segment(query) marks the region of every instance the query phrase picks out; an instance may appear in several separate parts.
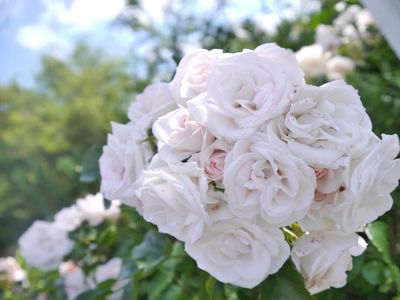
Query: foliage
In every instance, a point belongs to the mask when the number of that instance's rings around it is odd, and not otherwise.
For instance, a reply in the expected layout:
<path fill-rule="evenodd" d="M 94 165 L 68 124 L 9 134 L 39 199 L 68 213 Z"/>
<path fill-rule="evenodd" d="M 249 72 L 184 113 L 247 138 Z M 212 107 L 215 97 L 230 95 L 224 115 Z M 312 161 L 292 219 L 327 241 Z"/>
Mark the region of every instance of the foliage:
<path fill-rule="evenodd" d="M 188 34 L 196 34 L 203 48 L 223 48 L 228 51 L 236 51 L 274 40 L 282 46 L 296 50 L 313 42 L 316 26 L 320 24 L 330 24 L 337 13 L 334 8 L 336 1 L 321 1 L 321 10 L 309 15 L 282 22 L 274 34 L 266 32 L 252 20 L 246 20 L 239 26 L 247 33 L 239 38 L 232 24 L 212 22 L 227 4 L 222 5 L 212 14 L 200 17 L 188 14 L 171 13 L 168 32 L 141 23 L 135 15 L 123 19 L 124 26 L 130 26 L 134 32 L 145 31 L 156 46 L 153 57 L 140 61 L 134 57 L 134 61 L 145 65 L 146 72 L 139 78 L 128 74 L 125 61 L 108 58 L 81 45 L 67 61 L 48 56 L 43 58 L 41 71 L 37 77 L 38 89 L 29 90 L 12 83 L 0 88 L 0 187 L 0 221 L 3 226 L 0 232 L 0 248 L 5 251 L 33 219 L 48 217 L 71 200 L 88 192 L 98 191 L 98 176 L 95 164 L 99 148 L 92 148 L 84 158 L 85 151 L 93 145 L 104 145 L 110 120 L 125 121 L 123 115 L 132 96 L 142 90 L 144 85 L 158 73 L 156 66 L 165 65 L 167 60 L 162 49 L 168 48 L 176 61 L 180 59 Z M 274 275 L 254 290 L 248 290 L 221 284 L 197 267 L 185 253 L 181 243 L 156 233 L 150 225 L 144 223 L 132 209 L 124 206 L 122 217 L 116 223 L 108 222 L 95 228 L 83 227 L 73 235 L 79 244 L 69 258 L 83 262 L 83 268 L 88 272 L 115 255 L 124 259 L 124 269 L 121 276 L 128 279 L 122 299 L 312 299 L 298 283 L 298 276 L 289 263 L 281 274 Z M 395 299 L 400 296 L 400 230 L 399 217 L 400 211 L 399 192 L 394 192 L 394 209 L 380 220 L 367 228 L 369 247 L 364 255 L 354 259 L 347 286 L 340 289 L 333 289 L 316 295 L 315 299 Z M 372 37 L 355 49 L 345 44 L 340 50 L 341 54 L 351 57 L 358 62 L 356 70 L 347 75 L 346 80 L 357 88 L 372 120 L 375 132 L 399 133 L 400 127 L 400 62 L 376 28 L 369 28 Z M 64 299 L 63 283 L 57 271 L 47 274 L 28 267 L 20 258 L 21 265 L 28 270 L 30 287 L 19 285 L 2 287 L 3 299 L 29 299 L 45 291 L 51 299 Z M 110 281 L 82 295 L 79 299 L 103 299 L 110 291 Z M 137 1 L 131 1 L 132 8 L 138 6 Z M 79 178 L 88 184 L 78 183 Z M 346 1 L 351 5 L 357 1 Z"/>

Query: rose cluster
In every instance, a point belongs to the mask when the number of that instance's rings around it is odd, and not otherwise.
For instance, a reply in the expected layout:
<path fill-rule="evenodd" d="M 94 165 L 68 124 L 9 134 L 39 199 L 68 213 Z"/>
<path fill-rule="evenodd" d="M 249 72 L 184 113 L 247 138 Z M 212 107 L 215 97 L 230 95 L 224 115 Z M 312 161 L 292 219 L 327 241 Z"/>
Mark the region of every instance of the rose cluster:
<path fill-rule="evenodd" d="M 208 272 L 220 281 L 247 288 L 256 286 L 271 274 L 276 273 L 290 256 L 303 277 L 308 288 L 312 294 L 331 287 L 342 287 L 346 281 L 346 271 L 352 268 L 352 257 L 363 253 L 367 244 L 357 233 L 392 207 L 391 193 L 397 185 L 400 174 L 400 161 L 395 159 L 399 151 L 399 142 L 396 135 L 383 135 L 380 140 L 372 131 L 371 122 L 356 90 L 343 81 L 333 81 L 321 86 L 312 86 L 305 83 L 304 74 L 293 53 L 274 44 L 264 44 L 253 50 L 245 50 L 239 53 L 225 53 L 220 50 L 195 50 L 184 57 L 178 66 L 173 80 L 169 83 L 156 83 L 147 87 L 130 106 L 128 114 L 130 122 L 126 124 L 112 123 L 112 131 L 100 159 L 101 191 L 109 200 L 117 199 L 135 208 L 147 221 L 157 225 L 160 232 L 166 233 L 185 243 L 185 250 L 197 262 L 198 267 Z"/>
<path fill-rule="evenodd" d="M 76 299 L 77 295 L 87 290 L 95 288 L 97 284 L 110 279 L 117 279 L 112 288 L 113 293 L 106 299 L 121 299 L 121 287 L 126 284 L 126 280 L 119 277 L 122 267 L 122 259 L 118 257 L 114 257 L 105 263 L 97 265 L 91 274 L 85 274 L 81 267 L 82 261 L 73 261 L 68 258 L 75 248 L 83 246 L 81 245 L 76 245 L 76 241 L 71 238 L 71 233 L 78 231 L 85 223 L 90 227 L 94 227 L 98 226 L 107 220 L 115 221 L 119 219 L 121 214 L 120 203 L 118 200 L 113 200 L 107 209 L 104 204 L 104 197 L 99 193 L 95 195 L 88 194 L 85 198 L 77 199 L 76 203 L 68 207 L 63 208 L 55 214 L 53 221 L 48 221 L 36 220 L 23 234 L 18 241 L 20 253 L 28 265 L 46 273 L 57 269 L 62 280 L 67 298 L 70 300 Z M 0 282 L 3 271 L 11 281 L 21 281 L 29 279 L 25 275 L 25 271 L 21 269 L 13 258 L 7 258 L 5 259 L 0 259 Z M 28 280 L 25 285 L 29 285 Z"/>
<path fill-rule="evenodd" d="M 343 2 L 336 5 L 337 16 L 333 21 L 333 25 L 319 24 L 316 28 L 315 43 L 300 48 L 296 53 L 296 57 L 305 73 L 306 79 L 315 80 L 324 76 L 330 80 L 334 80 L 343 79 L 348 72 L 353 71 L 357 64 L 362 65 L 364 60 L 360 53 L 363 53 L 363 44 L 372 38 L 369 29 L 373 27 L 375 23 L 371 13 L 357 5 L 351 5 L 343 10 Z M 347 56 L 342 55 L 346 52 Z"/>

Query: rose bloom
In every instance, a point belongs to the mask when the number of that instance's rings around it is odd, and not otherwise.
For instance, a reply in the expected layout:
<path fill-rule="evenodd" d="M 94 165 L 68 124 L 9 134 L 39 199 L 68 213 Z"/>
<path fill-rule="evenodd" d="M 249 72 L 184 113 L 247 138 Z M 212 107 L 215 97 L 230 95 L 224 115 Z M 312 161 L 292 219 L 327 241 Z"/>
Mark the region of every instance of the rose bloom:
<path fill-rule="evenodd" d="M 316 178 L 313 170 L 301 160 L 291 154 L 286 150 L 266 141 L 266 137 L 260 134 L 252 138 L 244 139 L 236 143 L 226 160 L 224 175 L 225 198 L 233 213 L 240 217 L 247 217 L 251 218 L 259 216 L 268 224 L 280 226 L 288 225 L 301 219 L 305 216 L 313 200 L 316 186 Z"/>
<path fill-rule="evenodd" d="M 196 241 L 202 234 L 205 227 L 209 222 L 209 217 L 205 208 L 206 204 L 208 184 L 206 177 L 195 162 L 190 162 L 166 165 L 163 165 L 144 171 L 137 192 L 138 198 L 141 200 L 144 220 L 155 224 L 160 232 L 169 234 L 182 241 Z M 157 156 L 153 159 L 157 160 Z"/>
<path fill-rule="evenodd" d="M 67 261 L 60 264 L 59 268 L 59 272 L 64 282 L 64 288 L 67 295 L 68 300 L 73 300 L 77 298 L 77 296 L 91 288 L 86 281 L 85 275 L 82 269 L 71 261 Z"/>
<path fill-rule="evenodd" d="M 332 26 L 324 24 L 319 24 L 316 28 L 316 32 L 315 39 L 317 44 L 321 46 L 324 51 L 325 49 L 325 51 L 330 49 L 335 48 L 341 44 L 341 42 L 338 36 L 337 30 Z"/>
<path fill-rule="evenodd" d="M 343 156 L 358 156 L 376 137 L 372 132 L 372 125 L 358 94 L 354 88 L 343 81 L 334 81 L 318 87 L 308 85 L 300 91 L 298 100 L 290 106 L 289 112 L 284 116 L 278 118 L 271 122 L 267 131 L 270 139 L 277 143 L 282 143 L 281 140 L 285 141 L 291 152 L 313 167 L 335 169 L 340 163 Z"/>
<path fill-rule="evenodd" d="M 210 144 L 214 137 L 207 132 L 206 128 L 196 121 L 191 118 L 190 112 L 186 109 L 180 108 L 165 115 L 156 121 L 153 126 L 153 133 L 158 141 L 158 153 L 159 157 L 167 162 L 174 163 L 190 158 L 193 155 L 199 152 L 206 145 Z"/>
<path fill-rule="evenodd" d="M 122 268 L 123 261 L 120 257 L 115 257 L 105 263 L 105 264 L 97 266 L 97 267 L 93 275 L 96 283 L 99 284 L 107 280 L 112 279 L 117 279 L 112 288 L 113 293 L 105 298 L 108 300 L 118 300 L 122 298 L 123 291 L 123 287 L 129 282 L 129 279 L 119 279 Z"/>
<path fill-rule="evenodd" d="M 107 144 L 103 149 L 103 153 L 99 161 L 99 165 L 101 177 L 101 185 L 100 189 L 102 194 L 108 199 L 113 200 L 119 200 L 125 204 L 135 207 L 137 207 L 137 199 L 134 190 L 134 183 L 148 163 L 153 155 L 150 145 L 146 140 L 148 136 L 143 136 L 142 130 L 137 126 L 130 124 L 123 125 L 112 122 L 112 129 L 113 133 L 108 135 Z"/>
<path fill-rule="evenodd" d="M 300 65 L 304 71 L 306 79 L 309 80 L 320 76 L 324 76 L 326 73 L 326 69 L 327 63 L 331 56 L 330 52 L 325 52 L 321 45 L 313 44 L 314 45 L 305 46 L 296 52 L 296 57 Z"/>
<path fill-rule="evenodd" d="M 214 64 L 226 54 L 222 54 L 222 50 L 213 50 L 209 51 L 202 49 L 197 49 L 184 56 L 178 66 L 174 77 L 169 86 L 171 93 L 174 97 L 175 101 L 181 106 L 185 107 L 188 100 L 201 94 L 207 90 L 208 76 Z"/>
<path fill-rule="evenodd" d="M 230 151 L 231 145 L 226 142 L 222 140 L 215 140 L 214 142 L 203 149 L 200 154 L 200 163 L 201 167 L 205 170 L 205 173 L 209 180 L 217 182 L 221 182 L 224 176 L 225 160 L 228 153 Z"/>
<path fill-rule="evenodd" d="M 279 47 L 275 44 L 264 44 L 253 51 L 248 50 L 220 59 L 213 67 L 209 75 L 207 90 L 208 99 L 204 102 L 208 109 L 206 127 L 215 137 L 235 140 L 250 136 L 264 126 L 267 121 L 285 112 L 289 106 L 291 102 L 295 100 L 297 91 L 304 83 L 304 75 L 292 52 Z"/>
<path fill-rule="evenodd" d="M 159 82 L 150 85 L 146 87 L 142 94 L 137 95 L 135 100 L 130 106 L 128 112 L 128 117 L 134 124 L 138 124 L 144 130 L 151 128 L 154 121 L 163 115 L 177 108 L 177 106 L 172 97 L 169 90 L 168 83 Z"/>
<path fill-rule="evenodd" d="M 14 282 L 20 282 L 26 279 L 26 272 L 22 269 L 14 257 L 6 257 L 4 258 L 0 258 L 0 281 L 7 280 L 5 281 Z"/>
<path fill-rule="evenodd" d="M 327 63 L 327 78 L 330 80 L 335 80 L 344 79 L 346 74 L 347 73 L 351 71 L 355 68 L 355 64 L 350 58 L 338 55 L 330 59 Z"/>
<path fill-rule="evenodd" d="M 54 223 L 61 228 L 67 231 L 72 231 L 79 227 L 81 224 L 83 220 L 81 213 L 78 208 L 75 205 L 68 207 L 62 209 L 54 215 Z"/>
<path fill-rule="evenodd" d="M 293 248 L 291 256 L 294 263 L 299 272 L 303 275 L 307 289 L 313 294 L 317 293 L 332 287 L 338 288 L 343 287 L 346 283 L 347 277 L 346 272 L 352 269 L 352 256 L 357 256 L 363 253 L 367 245 L 363 239 L 355 233 L 348 234 L 337 231 L 314 231 L 308 233 L 297 239 Z"/>
<path fill-rule="evenodd" d="M 222 222 L 218 222 L 212 226 L 208 227 L 203 236 L 197 242 L 185 244 L 185 251 L 196 261 L 199 268 L 204 270 L 223 283 L 229 283 L 246 288 L 253 288 L 270 275 L 278 271 L 289 256 L 289 245 L 285 242 L 283 234 L 279 229 L 262 227 L 258 225 L 251 223 L 245 219 L 233 219 Z"/>
<path fill-rule="evenodd" d="M 74 243 L 68 237 L 67 231 L 60 228 L 53 223 L 42 221 L 35 221 L 19 239 L 18 242 L 21 254 L 30 266 L 35 267 L 43 271 L 47 271 L 57 269 L 63 258 L 66 255 L 72 250 Z"/>
<path fill-rule="evenodd" d="M 307 230 L 312 230 L 321 229 L 334 226 L 338 229 L 345 232 L 362 231 L 367 223 L 372 222 L 382 215 L 392 207 L 393 201 L 390 193 L 397 187 L 400 176 L 400 160 L 396 158 L 399 152 L 399 141 L 397 135 L 383 135 L 382 140 L 369 146 L 360 157 L 353 159 L 350 163 L 348 172 L 349 174 L 342 177 L 342 181 L 334 192 L 320 194 L 318 201 L 318 206 L 311 209 L 306 218 L 300 221 L 300 225 Z M 333 176 L 332 180 L 338 182 Z"/>
<path fill-rule="evenodd" d="M 83 221 L 87 221 L 90 226 L 96 226 L 103 222 L 106 219 L 114 219 L 118 217 L 120 212 L 119 205 L 121 204 L 116 200 L 112 201 L 110 208 L 106 209 L 104 203 L 104 199 L 101 193 L 97 193 L 96 195 L 88 195 L 84 198 L 78 199 L 76 205 L 79 211 Z"/>

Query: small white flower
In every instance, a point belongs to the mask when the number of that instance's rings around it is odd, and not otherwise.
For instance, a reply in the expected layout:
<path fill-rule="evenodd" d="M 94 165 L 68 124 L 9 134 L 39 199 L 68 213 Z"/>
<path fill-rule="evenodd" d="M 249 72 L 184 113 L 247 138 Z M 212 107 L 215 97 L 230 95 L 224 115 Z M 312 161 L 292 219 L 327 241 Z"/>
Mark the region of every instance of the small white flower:
<path fill-rule="evenodd" d="M 327 63 L 327 72 L 326 74 L 329 80 L 335 80 L 344 79 L 346 74 L 347 73 L 351 71 L 355 68 L 355 63 L 350 58 L 342 56 L 334 56 L 334 57 L 330 59 Z"/>
<path fill-rule="evenodd" d="M 232 219 L 221 222 L 218 222 L 212 226 L 208 227 L 204 234 L 199 240 L 194 243 L 185 243 L 185 250 L 191 257 L 195 259 L 199 268 L 208 272 L 221 282 L 234 284 L 241 287 L 252 288 L 260 283 L 271 274 L 277 272 L 290 255 L 289 245 L 285 241 L 282 232 L 278 229 L 261 227 L 255 224 L 250 223 L 244 219 Z"/>
<path fill-rule="evenodd" d="M 35 221 L 22 236 L 18 240 L 19 247 L 22 255 L 29 265 L 40 269 L 46 271 L 57 269 L 63 258 L 66 255 L 72 250 L 74 243 L 68 237 L 68 233 L 53 223 L 42 221 Z"/>
<path fill-rule="evenodd" d="M 73 206 L 67 207 L 60 210 L 60 211 L 55 214 L 54 219 L 55 224 L 61 228 L 67 231 L 73 231 L 80 226 L 83 220 L 80 212 L 74 204 Z"/>
<path fill-rule="evenodd" d="M 0 280 L 5 279 L 10 282 L 20 282 L 26 279 L 26 272 L 22 269 L 14 257 L 6 257 L 4 258 L 0 258 Z"/>
<path fill-rule="evenodd" d="M 340 45 L 341 42 L 337 34 L 337 30 L 332 26 L 323 24 L 319 24 L 316 29 L 316 34 L 315 41 L 316 39 L 316 44 L 320 45 L 325 51 L 336 47 Z"/>
<path fill-rule="evenodd" d="M 367 245 L 365 241 L 355 233 L 346 234 L 338 231 L 312 231 L 297 239 L 293 248 L 291 256 L 297 268 L 304 278 L 307 289 L 313 294 L 317 293 L 332 287 L 338 288 L 342 287 L 346 284 L 347 276 L 345 272 L 352 269 L 352 256 L 358 256 L 365 250 Z"/>
<path fill-rule="evenodd" d="M 108 261 L 104 264 L 97 267 L 94 273 L 94 278 L 97 284 L 105 281 L 111 279 L 116 279 L 116 281 L 112 288 L 113 292 L 111 295 L 107 296 L 106 300 L 118 300 L 122 298 L 123 291 L 123 287 L 129 282 L 129 279 L 124 279 L 120 278 L 120 274 L 122 269 L 122 258 L 116 257 Z"/>
<path fill-rule="evenodd" d="M 90 289 L 90 287 L 87 281 L 84 273 L 82 269 L 71 261 L 67 261 L 60 264 L 59 269 L 60 274 L 64 281 L 64 288 L 68 298 L 68 300 L 72 300 L 76 299 L 78 295 Z"/>
<path fill-rule="evenodd" d="M 321 76 L 325 76 L 327 68 L 327 63 L 331 56 L 331 52 L 325 52 L 321 45 L 313 44 L 314 45 L 305 46 L 296 52 L 296 57 L 300 65 L 304 71 L 306 79 L 309 80 Z"/>
<path fill-rule="evenodd" d="M 84 198 L 78 199 L 76 204 L 77 210 L 78 208 L 80 214 L 83 221 L 87 221 L 90 226 L 96 226 L 103 222 L 106 219 L 115 219 L 119 217 L 120 211 L 120 202 L 117 200 L 112 201 L 110 208 L 106 209 L 104 203 L 104 199 L 101 193 L 97 193 L 96 195 L 88 195 Z"/>

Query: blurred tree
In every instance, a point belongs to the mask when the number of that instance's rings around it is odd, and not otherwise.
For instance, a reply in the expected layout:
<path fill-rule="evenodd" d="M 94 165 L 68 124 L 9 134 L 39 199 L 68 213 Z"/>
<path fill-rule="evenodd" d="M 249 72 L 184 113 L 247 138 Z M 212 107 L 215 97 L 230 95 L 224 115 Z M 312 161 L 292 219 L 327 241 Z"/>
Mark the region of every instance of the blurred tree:
<path fill-rule="evenodd" d="M 2 129 L 0 133 L 0 203 L 0 223 L 4 226 L 0 230 L 0 248 L 3 252 L 6 246 L 13 245 L 20 234 L 34 218 L 45 218 L 72 201 L 90 191 L 95 193 L 99 187 L 95 184 L 89 185 L 80 185 L 78 179 L 84 152 L 93 144 L 101 145 L 105 143 L 111 120 L 123 120 L 127 106 L 133 95 L 137 84 L 141 87 L 141 83 L 134 80 L 133 76 L 129 75 L 124 61 L 106 57 L 104 53 L 93 51 L 84 45 L 78 45 L 74 53 L 65 61 L 49 56 L 43 57 L 41 70 L 37 77 L 38 90 L 27 90 L 15 84 L 0 87 L 0 123 Z"/>

